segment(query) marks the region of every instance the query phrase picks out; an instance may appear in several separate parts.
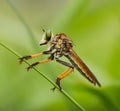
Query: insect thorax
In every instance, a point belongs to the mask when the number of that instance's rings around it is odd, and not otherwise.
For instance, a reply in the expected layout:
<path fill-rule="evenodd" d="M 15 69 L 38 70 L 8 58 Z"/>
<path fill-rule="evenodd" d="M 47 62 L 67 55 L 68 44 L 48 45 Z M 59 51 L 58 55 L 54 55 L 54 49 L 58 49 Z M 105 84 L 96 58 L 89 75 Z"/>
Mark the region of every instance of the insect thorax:
<path fill-rule="evenodd" d="M 55 55 L 53 55 L 57 58 L 58 58 L 64 55 L 68 55 L 70 50 L 72 47 L 72 41 L 63 33 L 60 33 L 56 34 L 56 36 L 51 40 L 50 44 L 50 48 Z"/>

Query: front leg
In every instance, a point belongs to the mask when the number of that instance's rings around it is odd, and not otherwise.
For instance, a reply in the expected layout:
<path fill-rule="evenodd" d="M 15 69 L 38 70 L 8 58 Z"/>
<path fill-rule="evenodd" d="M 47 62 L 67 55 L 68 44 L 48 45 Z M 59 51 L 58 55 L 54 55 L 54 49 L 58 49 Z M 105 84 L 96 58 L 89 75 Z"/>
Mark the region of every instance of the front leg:
<path fill-rule="evenodd" d="M 44 53 L 39 53 L 37 54 L 36 54 L 24 56 L 20 58 L 19 57 L 19 62 L 20 64 L 25 60 L 31 59 L 36 57 L 39 56 L 40 56 Z"/>
<path fill-rule="evenodd" d="M 49 50 L 47 51 L 46 51 L 39 53 L 31 55 L 27 55 L 20 58 L 19 57 L 19 62 L 20 64 L 25 60 L 31 59 L 42 55 L 43 54 L 50 54 L 52 52 Z"/>
<path fill-rule="evenodd" d="M 49 58 L 38 62 L 36 62 L 32 64 L 28 67 L 27 66 L 27 71 L 30 71 L 28 70 L 39 64 L 41 64 L 52 61 L 54 58 L 54 54 L 52 54 L 48 57 Z"/>

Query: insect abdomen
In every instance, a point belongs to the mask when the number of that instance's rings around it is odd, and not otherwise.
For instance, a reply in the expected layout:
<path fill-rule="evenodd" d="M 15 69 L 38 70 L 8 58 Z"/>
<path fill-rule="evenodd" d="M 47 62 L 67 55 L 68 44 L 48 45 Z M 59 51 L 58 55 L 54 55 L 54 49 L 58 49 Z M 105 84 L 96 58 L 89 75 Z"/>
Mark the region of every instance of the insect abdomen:
<path fill-rule="evenodd" d="M 102 86 L 101 85 L 95 76 L 85 64 L 80 58 L 74 51 L 75 50 L 70 49 L 69 55 L 67 57 L 77 70 L 86 78 L 91 82 L 96 85 L 97 84 L 98 86 Z"/>

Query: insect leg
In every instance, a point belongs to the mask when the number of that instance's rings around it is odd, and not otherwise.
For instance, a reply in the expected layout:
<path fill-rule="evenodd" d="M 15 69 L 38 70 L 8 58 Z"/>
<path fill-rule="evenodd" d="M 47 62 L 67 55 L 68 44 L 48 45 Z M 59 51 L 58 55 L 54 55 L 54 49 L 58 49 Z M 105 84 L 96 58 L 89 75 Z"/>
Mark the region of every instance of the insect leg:
<path fill-rule="evenodd" d="M 61 89 L 60 82 L 60 80 L 64 78 L 72 72 L 74 68 L 71 64 L 61 60 L 57 59 L 56 60 L 56 61 L 64 65 L 69 67 L 69 68 L 59 75 L 56 80 L 56 84 L 57 84 L 61 92 L 62 87 Z M 55 86 L 52 90 L 54 91 L 56 88 Z"/>
<path fill-rule="evenodd" d="M 35 66 L 39 64 L 44 64 L 42 63 L 50 62 L 52 60 L 50 59 L 46 59 L 38 62 L 36 62 L 27 67 L 27 71 L 28 71 Z"/>
<path fill-rule="evenodd" d="M 36 62 L 27 67 L 27 71 L 30 71 L 28 70 L 35 66 L 39 64 L 41 64 L 52 61 L 54 58 L 54 54 L 51 54 L 48 59 L 43 60 L 38 62 Z"/>
<path fill-rule="evenodd" d="M 66 70 L 58 76 L 56 80 L 56 84 L 57 84 L 61 92 L 62 87 L 61 89 L 60 82 L 60 80 L 64 78 L 68 75 L 73 71 L 73 68 L 69 68 Z M 56 88 L 55 86 L 52 90 L 54 91 Z"/>
<path fill-rule="evenodd" d="M 45 51 L 43 52 L 31 55 L 24 56 L 20 58 L 19 57 L 19 61 L 20 65 L 23 61 L 24 60 L 26 60 L 34 58 L 38 56 L 41 56 L 43 54 L 50 54 L 51 51 Z"/>
<path fill-rule="evenodd" d="M 62 64 L 71 68 L 74 68 L 73 65 L 67 62 L 63 61 L 59 59 L 56 59 L 56 61 Z"/>

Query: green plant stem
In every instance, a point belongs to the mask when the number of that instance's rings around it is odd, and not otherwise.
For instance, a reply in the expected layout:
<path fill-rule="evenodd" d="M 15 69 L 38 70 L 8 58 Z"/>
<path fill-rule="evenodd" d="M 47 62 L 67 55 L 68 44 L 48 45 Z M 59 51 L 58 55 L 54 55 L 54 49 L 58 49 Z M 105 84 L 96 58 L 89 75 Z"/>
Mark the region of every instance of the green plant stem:
<path fill-rule="evenodd" d="M 66 92 L 62 89 L 61 92 L 64 96 L 70 100 L 80 111 L 87 111 L 77 102 L 75 101 L 77 100 L 75 100 Z M 56 83 L 52 81 L 49 77 L 42 73 L 34 67 L 33 68 L 34 70 L 42 76 L 54 86 L 58 89 L 60 88 L 55 84 Z M 5 45 L 6 44 L 0 43 L 1 47 L 2 46 L 13 54 L 18 57 L 22 57 L 12 49 Z M 24 62 L 28 64 L 29 65 L 30 65 L 25 59 Z"/>
<path fill-rule="evenodd" d="M 37 43 L 35 39 L 35 37 L 32 31 L 29 26 L 24 19 L 20 13 L 10 0 L 6 0 L 7 2 L 15 13 L 21 22 L 25 27 L 27 31 L 30 38 L 30 41 L 34 48 L 35 47 L 38 45 L 36 45 Z"/>

